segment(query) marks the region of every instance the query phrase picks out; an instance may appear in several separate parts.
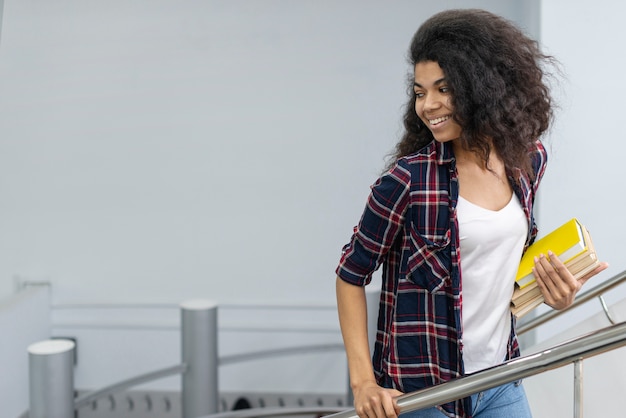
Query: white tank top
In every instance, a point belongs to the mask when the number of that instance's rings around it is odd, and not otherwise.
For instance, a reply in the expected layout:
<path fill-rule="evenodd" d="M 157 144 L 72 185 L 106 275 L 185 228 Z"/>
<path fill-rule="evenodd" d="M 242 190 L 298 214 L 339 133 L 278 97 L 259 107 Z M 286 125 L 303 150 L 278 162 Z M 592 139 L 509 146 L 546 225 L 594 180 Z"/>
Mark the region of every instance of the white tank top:
<path fill-rule="evenodd" d="M 465 372 L 469 373 L 502 363 L 506 356 L 511 327 L 511 320 L 509 307 L 514 287 L 514 280 L 522 253 L 528 230 L 527 220 L 517 196 L 513 193 L 511 200 L 505 207 L 498 211 L 488 210 L 459 197 L 457 208 L 457 217 L 459 226 L 462 287 L 463 350 Z"/>

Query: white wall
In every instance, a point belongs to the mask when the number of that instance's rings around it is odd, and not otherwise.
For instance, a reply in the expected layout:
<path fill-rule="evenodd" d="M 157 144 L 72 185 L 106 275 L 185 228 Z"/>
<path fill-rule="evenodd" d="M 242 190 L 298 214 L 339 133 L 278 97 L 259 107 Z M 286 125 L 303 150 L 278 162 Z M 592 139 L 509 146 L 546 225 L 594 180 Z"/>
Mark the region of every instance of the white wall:
<path fill-rule="evenodd" d="M 224 302 L 334 302 L 334 271 L 340 250 L 358 219 L 369 187 L 384 165 L 383 157 L 391 150 L 400 133 L 401 108 L 405 100 L 406 52 L 410 38 L 420 22 L 439 9 L 480 6 L 519 20 L 527 19 L 528 7 L 513 1 L 396 1 L 293 1 L 91 0 L 10 0 L 5 2 L 0 55 L 0 209 L 0 297 L 13 292 L 13 276 L 53 282 L 53 303 L 126 302 L 177 302 L 199 294 Z"/>

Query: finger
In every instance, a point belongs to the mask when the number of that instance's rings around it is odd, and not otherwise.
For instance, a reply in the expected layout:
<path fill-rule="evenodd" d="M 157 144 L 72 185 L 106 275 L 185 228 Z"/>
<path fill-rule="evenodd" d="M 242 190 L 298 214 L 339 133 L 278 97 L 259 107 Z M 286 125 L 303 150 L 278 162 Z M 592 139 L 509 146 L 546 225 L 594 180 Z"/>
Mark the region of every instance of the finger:
<path fill-rule="evenodd" d="M 385 400 L 383 404 L 385 417 L 388 418 L 397 418 L 397 417 L 399 413 L 399 408 L 395 399 L 392 398 L 393 393 L 391 391 L 387 393 L 391 396 Z"/>
<path fill-rule="evenodd" d="M 547 304 L 555 309 L 563 309 L 571 305 L 584 282 L 577 280 L 571 273 L 562 261 L 553 252 L 548 252 L 549 260 L 545 260 L 540 256 L 537 265 L 537 273 L 542 274 L 538 284 L 543 280 L 544 285 L 541 289 L 544 296 L 545 302 Z"/>
<path fill-rule="evenodd" d="M 533 274 L 540 288 L 545 291 L 550 291 L 554 285 L 552 280 L 547 271 L 549 264 L 543 255 L 534 258 L 535 264 L 533 268 Z"/>
<path fill-rule="evenodd" d="M 548 255 L 546 259 L 551 267 L 552 266 L 558 277 L 565 279 L 569 279 L 571 275 L 567 268 L 558 256 L 551 251 L 548 251 Z M 571 279 L 575 280 L 572 275 Z"/>
<path fill-rule="evenodd" d="M 549 250 L 548 255 L 550 260 L 550 264 L 554 267 L 554 270 L 557 275 L 558 276 L 554 276 L 556 281 L 555 282 L 559 288 L 560 292 L 566 294 L 576 294 L 582 285 L 573 275 L 565 265 L 556 254 Z"/>
<path fill-rule="evenodd" d="M 376 406 L 375 413 L 376 414 L 375 416 L 379 418 L 383 418 L 387 416 L 385 402 L 386 404 L 386 400 L 382 400 L 382 402 L 377 404 Z"/>
<path fill-rule="evenodd" d="M 549 250 L 548 257 L 540 258 L 540 263 L 546 273 L 547 280 L 546 283 L 550 290 L 556 297 L 565 296 L 576 292 L 580 288 L 580 284 L 557 256 Z"/>
<path fill-rule="evenodd" d="M 361 408 L 360 407 L 358 411 L 357 409 L 357 414 L 359 418 L 376 418 L 376 416 L 374 412 L 372 412 L 369 406 L 365 406 Z"/>
<path fill-rule="evenodd" d="M 384 405 L 385 401 L 383 394 L 377 394 L 376 396 L 371 398 L 369 403 L 369 407 L 367 411 L 369 418 L 382 418 L 386 416 Z"/>
<path fill-rule="evenodd" d="M 400 407 L 397 402 L 398 400 L 397 398 L 402 395 L 404 395 L 404 393 L 394 389 L 393 388 L 390 392 L 391 396 L 393 397 L 392 402 L 393 407 L 395 416 L 401 415 L 400 414 Z"/>
<path fill-rule="evenodd" d="M 355 410 L 359 418 L 368 418 L 367 412 L 366 412 L 364 407 L 356 407 Z"/>
<path fill-rule="evenodd" d="M 534 275 L 536 279 L 537 284 L 540 289 L 543 296 L 546 304 L 551 305 L 551 303 L 554 299 L 552 289 L 554 286 L 549 279 L 547 281 L 544 277 L 547 275 L 543 272 L 543 268 L 538 264 L 532 269 Z"/>
<path fill-rule="evenodd" d="M 370 398 L 363 403 L 360 403 L 355 409 L 359 418 L 376 418 L 375 412 L 373 412 L 373 406 Z"/>
<path fill-rule="evenodd" d="M 385 398 L 383 403 L 385 415 L 388 418 L 397 418 L 400 413 L 399 407 L 397 403 L 397 397 L 398 397 L 404 394 L 398 390 L 392 389 L 388 389 L 386 393 L 387 397 Z"/>
<path fill-rule="evenodd" d="M 400 407 L 397 402 L 397 399 L 394 399 L 393 406 L 394 404 L 394 411 L 397 416 L 399 416 L 401 412 Z"/>
<path fill-rule="evenodd" d="M 554 308 L 564 306 L 563 301 L 566 297 L 567 292 L 565 292 L 558 274 L 554 267 L 546 257 L 543 254 L 535 259 L 535 265 L 533 272 L 544 297 L 546 304 Z"/>
<path fill-rule="evenodd" d="M 385 404 L 383 413 L 385 414 L 380 416 L 382 417 L 391 418 L 397 418 L 398 412 L 394 402 L 390 402 Z"/>

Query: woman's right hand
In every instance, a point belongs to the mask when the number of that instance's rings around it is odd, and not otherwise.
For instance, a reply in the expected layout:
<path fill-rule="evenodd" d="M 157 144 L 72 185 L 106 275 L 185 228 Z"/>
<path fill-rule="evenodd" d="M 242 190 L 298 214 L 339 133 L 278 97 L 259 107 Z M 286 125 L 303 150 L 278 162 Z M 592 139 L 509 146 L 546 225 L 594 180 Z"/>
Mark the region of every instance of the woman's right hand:
<path fill-rule="evenodd" d="M 338 277 L 336 281 L 337 291 L 337 301 L 340 326 L 346 349 L 351 386 L 354 397 L 355 410 L 360 418 L 396 418 L 398 414 L 398 407 L 394 398 L 403 394 L 395 389 L 385 389 L 376 383 L 370 352 L 367 329 L 367 305 L 364 287 L 351 284 Z"/>
<path fill-rule="evenodd" d="M 399 415 L 399 410 L 396 402 L 394 398 L 404 394 L 397 390 L 384 388 L 373 382 L 368 381 L 354 388 L 353 387 L 354 402 L 354 406 L 358 416 L 361 418 L 395 418 Z"/>

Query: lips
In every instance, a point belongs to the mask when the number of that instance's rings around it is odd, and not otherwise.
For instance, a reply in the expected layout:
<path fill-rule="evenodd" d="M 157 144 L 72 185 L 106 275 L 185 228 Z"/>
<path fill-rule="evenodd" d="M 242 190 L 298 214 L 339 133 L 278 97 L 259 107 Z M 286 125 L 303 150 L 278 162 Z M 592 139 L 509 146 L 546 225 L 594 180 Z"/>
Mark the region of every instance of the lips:
<path fill-rule="evenodd" d="M 434 126 L 439 124 L 449 119 L 450 117 L 450 115 L 446 115 L 446 116 L 439 117 L 434 119 L 428 119 L 428 121 L 431 126 Z"/>

